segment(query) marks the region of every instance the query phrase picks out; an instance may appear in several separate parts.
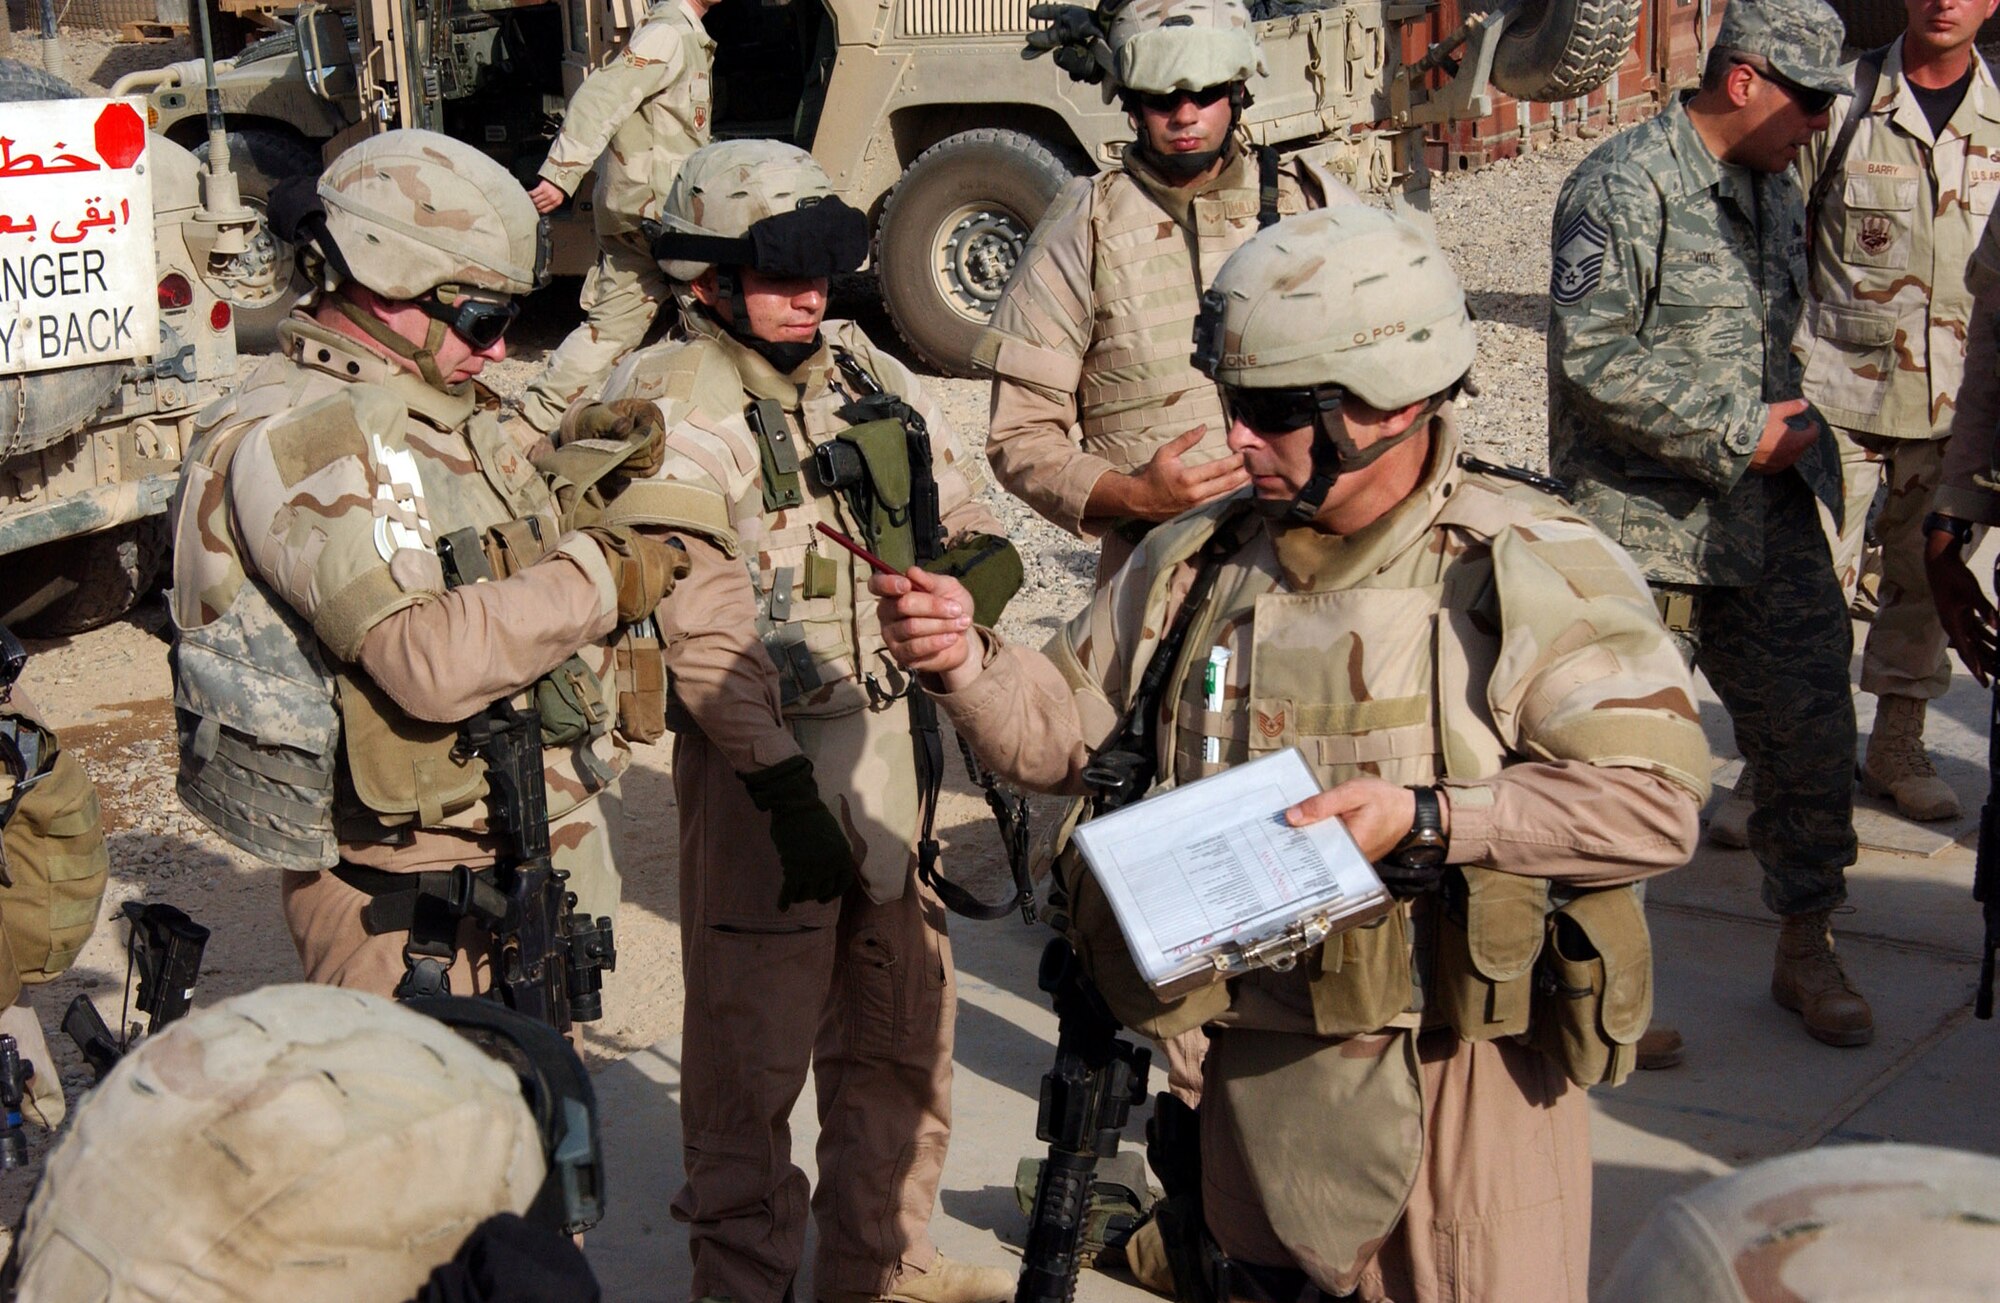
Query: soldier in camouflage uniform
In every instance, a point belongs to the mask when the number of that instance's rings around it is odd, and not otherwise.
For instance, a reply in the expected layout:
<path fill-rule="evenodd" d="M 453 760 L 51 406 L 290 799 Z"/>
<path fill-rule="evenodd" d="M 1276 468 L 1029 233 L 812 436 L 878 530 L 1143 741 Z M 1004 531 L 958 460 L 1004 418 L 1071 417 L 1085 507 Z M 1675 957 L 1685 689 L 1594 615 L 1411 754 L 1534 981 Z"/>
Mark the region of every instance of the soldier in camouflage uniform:
<path fill-rule="evenodd" d="M 522 398 L 522 416 L 537 433 L 552 434 L 567 406 L 594 393 L 619 358 L 642 344 L 661 307 L 671 300 L 668 283 L 651 255 L 640 223 L 659 218 L 660 206 L 683 160 L 709 140 L 712 114 L 712 42 L 700 20 L 720 0 L 656 0 L 617 58 L 590 72 L 570 102 L 561 132 L 553 143 L 530 197 L 539 213 L 551 213 L 567 199 L 594 164 L 598 170 L 592 210 L 600 255 L 584 281 L 579 303 L 587 317 L 550 356 Z"/>
<path fill-rule="evenodd" d="M 1901 814 L 1920 821 L 1957 817 L 1961 804 L 1926 756 L 1922 741 L 1927 702 L 1944 694 L 1951 678 L 1945 643 L 1924 574 L 1921 523 L 1939 479 L 1956 396 L 1964 373 L 1970 297 L 1966 273 L 2000 191 L 2000 89 L 1973 41 L 2000 0 L 1911 0 L 1909 29 L 1886 52 L 1872 102 L 1839 109 L 1798 160 L 1802 187 L 1812 193 L 1849 112 L 1863 115 L 1813 222 L 1808 298 L 1795 346 L 1804 361 L 1804 395 L 1828 417 L 1841 441 L 1847 504 L 1834 562 L 1850 597 L 1870 505 L 1885 476 L 1891 489 L 1877 527 L 1884 562 L 1879 607 L 1865 641 L 1860 686 L 1879 698 L 1863 766 L 1863 789 L 1893 799 Z"/>
<path fill-rule="evenodd" d="M 1981 236 L 1968 277 L 1971 296 L 1965 377 L 1959 390 L 1932 511 L 1923 522 L 1926 577 L 1946 640 L 1982 685 L 1989 684 L 2000 660 L 1995 609 L 1966 563 L 1983 526 L 2000 524 L 2000 226 L 1989 223 Z"/>
<path fill-rule="evenodd" d="M 1622 1303 L 1801 1303 L 1866 1296 L 1910 1300 L 1992 1299 L 2000 1253 L 2000 1157 L 1922 1145 L 1842 1143 L 1766 1160 L 1658 1203 L 1608 1279 L 1600 1297 Z"/>
<path fill-rule="evenodd" d="M 1040 656 L 975 625 L 974 603 L 953 581 L 922 573 L 873 581 L 890 650 L 930 687 L 962 736 L 1009 782 L 1079 794 L 1092 753 L 1109 739 L 1202 572 L 1213 578 L 1154 714 L 1160 782 L 1181 783 L 1296 746 L 1328 790 L 1286 813 L 1295 826 L 1338 815 L 1399 902 L 1384 920 L 1347 931 L 1287 970 L 1260 970 L 1168 1000 L 1141 981 L 1091 878 L 1066 856 L 1073 942 L 1120 1021 L 1153 1035 L 1207 1022 L 1212 1043 L 1199 1118 L 1201 1213 L 1228 1265 L 1230 1299 L 1358 1294 L 1366 1300 L 1584 1300 L 1588 1275 L 1590 1172 L 1586 1085 L 1622 1079 L 1650 1012 L 1650 952 L 1635 881 L 1682 864 L 1694 844 L 1710 763 L 1686 670 L 1632 561 L 1557 498 L 1463 459 L 1450 405 L 1474 358 L 1474 331 L 1444 254 L 1412 225 L 1353 205 L 1289 218 L 1246 242 L 1215 278 L 1223 307 L 1197 330 L 1254 488 L 1163 524 Z M 1584 1038 L 1566 1042 L 1528 992 L 1580 981 L 1557 971 L 1571 952 L 1599 956 Z M 1229 651 L 1221 710 L 1210 708 L 1198 666 L 1212 647 Z M 1590 944 L 1544 945 L 1578 926 Z"/>
<path fill-rule="evenodd" d="M 22 1109 L 27 1117 L 53 1132 L 67 1114 L 62 1082 L 37 1013 L 26 992 L 67 972 L 94 929 L 108 879 L 108 856 L 96 790 L 74 753 L 62 748 L 23 690 L 16 684 L 0 691 L 0 848 L 0 1032 L 15 1037 L 22 1060 L 33 1067 Z"/>
<path fill-rule="evenodd" d="M 1803 198 L 1787 169 L 1850 83 L 1838 65 L 1842 24 L 1820 0 L 1731 0 L 1700 88 L 1594 151 L 1567 180 L 1556 205 L 1549 344 L 1551 462 L 1580 511 L 1626 547 L 1652 582 L 1667 623 L 1729 709 L 1757 801 L 1748 836 L 1764 874 L 1763 901 L 1783 919 L 1772 988 L 1775 1000 L 1802 1015 L 1809 1033 L 1830 1044 L 1863 1045 L 1873 1036 L 1872 1014 L 1832 951 L 1829 916 L 1845 899 L 1844 868 L 1857 857 L 1852 815 L 1855 723 L 1847 669 L 1852 636 L 1814 498 L 1837 506 L 1841 489 L 1831 433 L 1800 395 L 1800 366 L 1791 352 L 1804 274 Z"/>
<path fill-rule="evenodd" d="M 501 358 L 517 297 L 539 283 L 546 244 L 541 220 L 505 170 L 474 148 L 432 132 L 397 130 L 347 149 L 305 196 L 298 231 L 322 260 L 323 286 L 281 326 L 281 354 L 261 362 L 232 397 L 205 414 L 207 426 L 187 459 L 175 504 L 174 669 L 182 801 L 225 839 L 284 870 L 284 912 L 308 979 L 376 991 L 482 990 L 488 982 L 486 932 L 458 887 L 454 869 L 488 870 L 496 858 L 483 763 L 459 751 L 459 723 L 497 699 L 528 692 L 541 711 L 552 856 L 588 917 L 614 914 L 620 887 L 601 804 L 630 758 L 614 713 L 615 659 L 686 563 L 677 551 L 623 527 L 568 528 L 550 488 L 500 426 L 494 400 L 473 381 L 487 360 Z M 444 570 L 447 550 L 467 583 L 451 587 Z"/>
<path fill-rule="evenodd" d="M 977 346 L 973 359 L 995 376 L 986 454 L 1002 486 L 1071 534 L 1103 541 L 1097 579 L 1106 581 L 1152 525 L 1247 484 L 1240 458 L 1228 452 L 1215 388 L 1188 363 L 1188 336 L 1200 299 L 1229 253 L 1275 217 L 1330 203 L 1360 202 L 1350 187 L 1321 169 L 1251 147 L 1235 130 L 1262 58 L 1249 12 L 1239 0 L 1132 0 L 1118 9 L 1108 35 L 1106 95 L 1116 90 L 1138 136 L 1116 168 L 1070 182 L 1044 215 Z"/>
<path fill-rule="evenodd" d="M 976 550 L 1002 527 L 974 498 L 977 475 L 936 402 L 914 375 L 847 321 L 823 321 L 829 276 L 855 269 L 866 254 L 866 219 L 841 202 L 812 156 L 785 143 L 747 140 L 715 143 L 691 156 L 668 196 L 656 249 L 666 273 L 692 298 L 688 341 L 647 348 L 619 364 L 598 403 L 566 415 L 564 436 L 632 420 L 665 426 L 664 465 L 620 493 L 607 509 L 621 520 L 676 531 L 692 567 L 660 625 L 672 680 L 673 773 L 680 819 L 681 913 L 686 1001 L 681 1109 L 687 1178 L 671 1209 L 690 1229 L 693 1295 L 772 1303 L 789 1297 L 803 1252 L 808 1212 L 807 1178 L 791 1161 L 787 1118 L 811 1068 L 818 1086 L 817 1299 L 829 1303 L 888 1298 L 921 1303 L 990 1303 L 1013 1294 L 1011 1273 L 947 1262 L 927 1233 L 949 1138 L 954 982 L 943 906 L 917 866 L 923 817 L 908 679 L 886 659 L 863 588 L 868 567 L 814 530 L 823 522 L 901 566 L 910 563 L 923 504 L 913 443 L 926 443 L 943 532 Z M 878 387 L 891 401 L 863 402 Z"/>

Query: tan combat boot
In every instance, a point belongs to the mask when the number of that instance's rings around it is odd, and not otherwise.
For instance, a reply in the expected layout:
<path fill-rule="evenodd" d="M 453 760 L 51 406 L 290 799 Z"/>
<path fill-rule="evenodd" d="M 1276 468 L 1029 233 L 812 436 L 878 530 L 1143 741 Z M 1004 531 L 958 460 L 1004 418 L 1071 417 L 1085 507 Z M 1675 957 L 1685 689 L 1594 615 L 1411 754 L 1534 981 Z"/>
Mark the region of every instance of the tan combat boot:
<path fill-rule="evenodd" d="M 1862 769 L 1862 787 L 1867 794 L 1892 798 L 1900 815 L 1918 821 L 1933 821 L 1957 817 L 1962 809 L 1953 790 L 1941 780 L 1925 752 L 1922 739 L 1927 703 L 1924 699 L 1885 695 L 1880 698 Z"/>
<path fill-rule="evenodd" d="M 838 1291 L 823 1292 L 820 1297 L 827 1303 L 1004 1303 L 1014 1297 L 1017 1281 L 1015 1273 L 999 1268 L 975 1266 L 954 1262 L 939 1253 L 931 1268 L 920 1274 L 906 1273 L 887 1294 L 876 1296 Z"/>
<path fill-rule="evenodd" d="M 1706 837 L 1710 844 L 1733 849 L 1743 849 L 1749 847 L 1747 825 L 1755 804 L 1753 786 L 1747 766 L 1730 794 L 1711 818 Z"/>
<path fill-rule="evenodd" d="M 1847 977 L 1834 951 L 1830 927 L 1831 909 L 1783 917 L 1771 987 L 1773 998 L 1784 1008 L 1801 1014 L 1809 1035 L 1834 1046 L 1858 1046 L 1868 1044 L 1875 1035 L 1870 1007 Z"/>

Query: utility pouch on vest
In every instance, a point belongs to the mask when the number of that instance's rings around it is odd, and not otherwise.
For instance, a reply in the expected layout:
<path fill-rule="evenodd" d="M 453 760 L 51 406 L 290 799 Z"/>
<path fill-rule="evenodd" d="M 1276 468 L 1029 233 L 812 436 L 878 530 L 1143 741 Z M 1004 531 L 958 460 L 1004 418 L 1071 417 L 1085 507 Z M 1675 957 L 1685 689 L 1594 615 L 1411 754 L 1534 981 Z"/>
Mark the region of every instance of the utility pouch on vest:
<path fill-rule="evenodd" d="M 624 627 L 614 649 L 617 684 L 617 713 L 619 729 L 628 740 L 639 742 L 653 742 L 663 736 L 667 728 L 666 713 L 667 695 L 662 643 L 655 620 L 650 616 L 643 621 Z"/>
<path fill-rule="evenodd" d="M 611 715 L 602 684 L 598 677 L 579 656 L 572 654 L 567 660 L 537 681 L 533 689 L 535 705 L 540 715 L 542 745 L 550 748 L 570 746 L 603 735 L 610 727 Z"/>
<path fill-rule="evenodd" d="M 1231 1003 L 1228 988 L 1218 972 L 1214 981 L 1173 998 L 1165 998 L 1148 985 L 1135 966 L 1112 908 L 1068 835 L 1075 822 L 1061 834 L 1065 844 L 1054 865 L 1054 873 L 1071 901 L 1066 934 L 1085 969 L 1119 1022 L 1139 1033 L 1162 1041 L 1201 1025 L 1225 1013 Z"/>
<path fill-rule="evenodd" d="M 902 421 L 893 419 L 878 419 L 844 429 L 833 440 L 854 449 L 866 471 L 861 483 L 841 490 L 872 549 L 896 569 L 905 569 L 916 561 L 911 511 L 911 471 L 908 433 Z"/>
<path fill-rule="evenodd" d="M 1331 937 L 1316 950 L 1308 986 L 1313 1005 L 1315 1030 L 1319 1035 L 1342 1036 L 1378 1031 L 1411 1007 L 1414 993 L 1411 980 L 1408 908 L 1399 905 L 1381 918 Z"/>
<path fill-rule="evenodd" d="M 968 533 L 925 568 L 933 572 L 958 578 L 974 599 L 974 623 L 990 628 L 998 622 L 1007 604 L 1022 586 L 1024 575 L 1023 563 L 1014 545 L 1006 539 L 982 533 Z"/>
<path fill-rule="evenodd" d="M 757 440 L 760 460 L 764 509 L 768 512 L 799 506 L 803 499 L 798 456 L 781 404 L 772 399 L 756 399 L 746 408 L 746 420 Z"/>
<path fill-rule="evenodd" d="M 803 558 L 800 591 L 802 597 L 808 600 L 821 600 L 835 597 L 838 591 L 839 562 L 814 548 Z"/>
<path fill-rule="evenodd" d="M 1636 889 L 1621 887 L 1590 891 L 1558 906 L 1547 918 L 1547 940 L 1535 977 L 1530 1042 L 1557 1061 L 1571 1080 L 1583 1087 L 1621 1083 L 1635 1067 L 1637 1042 L 1651 1020 L 1652 972 L 1650 938 Z"/>
<path fill-rule="evenodd" d="M 60 751 L 50 772 L 25 793 L 3 831 L 9 882 L 0 892 L 0 919 L 19 979 L 30 984 L 47 982 L 67 970 L 94 929 L 108 877 L 108 857 L 96 791 L 75 756 Z"/>
<path fill-rule="evenodd" d="M 365 676 L 344 670 L 336 673 L 343 726 L 343 754 L 355 792 L 362 805 L 386 824 L 408 823 L 413 816 L 417 827 L 435 827 L 445 816 L 470 806 L 485 790 L 485 764 L 477 756 L 458 757 L 459 725 L 418 720 L 404 714 Z"/>
<path fill-rule="evenodd" d="M 505 521 L 490 527 L 484 541 L 484 551 L 494 579 L 501 580 L 521 571 L 538 562 L 546 553 L 540 519 L 532 518 Z"/>
<path fill-rule="evenodd" d="M 1527 1032 L 1530 1023 L 1535 961 L 1542 949 L 1549 906 L 1548 881 L 1468 866 L 1448 874 L 1439 918 L 1434 980 L 1426 993 L 1460 1036 L 1469 1041 L 1486 1041 Z"/>

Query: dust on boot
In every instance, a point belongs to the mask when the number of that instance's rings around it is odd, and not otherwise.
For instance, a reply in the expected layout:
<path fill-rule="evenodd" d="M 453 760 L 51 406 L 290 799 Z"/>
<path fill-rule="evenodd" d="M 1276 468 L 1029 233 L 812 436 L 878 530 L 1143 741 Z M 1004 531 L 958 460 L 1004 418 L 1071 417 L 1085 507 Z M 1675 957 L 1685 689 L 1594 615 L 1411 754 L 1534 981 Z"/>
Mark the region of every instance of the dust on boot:
<path fill-rule="evenodd" d="M 1900 815 L 1918 821 L 1935 821 L 1957 817 L 1962 809 L 1954 792 L 1938 775 L 1924 749 L 1923 734 L 1928 702 L 1917 697 L 1881 696 L 1862 768 L 1861 785 L 1868 794 L 1892 799 Z"/>
<path fill-rule="evenodd" d="M 1830 927 L 1831 909 L 1784 916 L 1778 941 L 1771 992 L 1778 1005 L 1800 1014 L 1810 1035 L 1824 1043 L 1837 1046 L 1860 1046 L 1871 1042 L 1874 1032 L 1871 1008 L 1847 976 L 1834 950 Z"/>

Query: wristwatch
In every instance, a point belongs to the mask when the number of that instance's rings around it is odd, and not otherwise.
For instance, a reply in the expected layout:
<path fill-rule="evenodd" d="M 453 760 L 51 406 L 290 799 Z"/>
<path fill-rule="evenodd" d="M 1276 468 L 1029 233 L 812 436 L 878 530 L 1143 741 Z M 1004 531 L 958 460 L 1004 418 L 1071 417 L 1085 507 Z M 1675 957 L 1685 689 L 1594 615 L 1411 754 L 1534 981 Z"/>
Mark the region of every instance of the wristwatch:
<path fill-rule="evenodd" d="M 1414 869 L 1429 869 L 1442 865 L 1448 848 L 1448 840 L 1444 832 L 1440 800 L 1436 787 L 1414 787 L 1410 789 L 1415 796 L 1415 814 L 1410 831 L 1384 859 L 1400 867 Z"/>
<path fill-rule="evenodd" d="M 1974 522 L 1932 511 L 1923 519 L 1921 529 L 1924 537 L 1936 532 L 1946 533 L 1955 540 L 1957 550 L 1962 551 L 1970 542 L 1975 529 Z"/>

